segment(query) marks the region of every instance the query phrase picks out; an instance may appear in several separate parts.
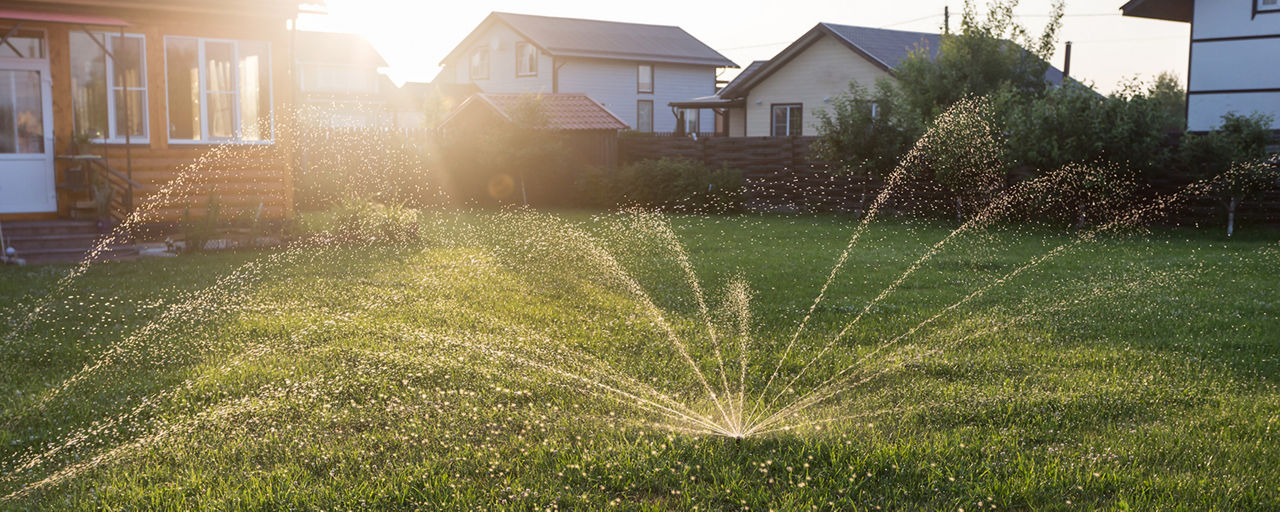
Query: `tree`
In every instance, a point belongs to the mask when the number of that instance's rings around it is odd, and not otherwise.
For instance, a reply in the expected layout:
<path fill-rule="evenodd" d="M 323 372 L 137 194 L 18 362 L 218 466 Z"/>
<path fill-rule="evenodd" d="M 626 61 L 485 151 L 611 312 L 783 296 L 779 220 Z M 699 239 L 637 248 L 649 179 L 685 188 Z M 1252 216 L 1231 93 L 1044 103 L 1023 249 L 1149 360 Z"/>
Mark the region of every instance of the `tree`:
<path fill-rule="evenodd" d="M 905 103 L 926 123 L 964 97 L 984 96 L 1003 89 L 1011 89 L 1023 94 L 1040 95 L 1048 86 L 1045 75 L 1049 67 L 1048 59 L 1053 55 L 1064 7 L 1061 0 L 1055 1 L 1049 15 L 1049 20 L 1039 37 L 1032 37 L 1025 28 L 1016 21 L 1014 12 L 1019 0 L 996 0 L 991 3 L 985 18 L 980 20 L 972 0 L 966 0 L 960 31 L 955 34 L 943 34 L 936 56 L 932 59 L 929 48 L 918 48 L 899 63 L 895 73 L 901 84 Z"/>
<path fill-rule="evenodd" d="M 1186 126 L 1186 91 L 1178 77 L 1175 73 L 1166 71 L 1159 74 L 1147 90 L 1147 95 L 1162 113 L 1163 118 L 1169 123 L 1163 128 L 1167 131 L 1180 131 Z"/>
<path fill-rule="evenodd" d="M 1227 235 L 1231 236 L 1234 232 L 1235 214 L 1240 203 L 1257 195 L 1276 185 L 1277 171 L 1275 167 L 1264 163 L 1272 134 L 1271 127 L 1273 119 L 1270 115 L 1256 113 L 1246 116 L 1230 113 L 1222 117 L 1222 125 L 1206 134 L 1187 134 L 1181 150 L 1184 165 L 1192 175 L 1210 181 L 1211 185 L 1209 191 L 1224 203 L 1228 216 Z"/>
<path fill-rule="evenodd" d="M 920 172 L 930 174 L 933 179 L 948 190 L 956 204 L 957 219 L 963 221 L 966 213 L 980 211 L 1003 185 L 1008 168 L 1006 143 L 996 106 L 989 98 L 964 98 L 937 118 L 915 146 L 910 164 Z"/>
<path fill-rule="evenodd" d="M 899 92 L 892 81 L 883 78 L 876 83 L 875 95 L 870 95 L 867 90 L 855 81 L 850 83 L 848 90 L 833 99 L 830 110 L 820 110 L 817 114 L 817 139 L 813 145 L 817 155 L 841 173 L 852 174 L 861 177 L 860 210 L 865 212 L 869 183 L 872 179 L 884 177 L 896 167 L 901 157 L 918 137 L 919 129 L 915 119 L 902 108 Z"/>

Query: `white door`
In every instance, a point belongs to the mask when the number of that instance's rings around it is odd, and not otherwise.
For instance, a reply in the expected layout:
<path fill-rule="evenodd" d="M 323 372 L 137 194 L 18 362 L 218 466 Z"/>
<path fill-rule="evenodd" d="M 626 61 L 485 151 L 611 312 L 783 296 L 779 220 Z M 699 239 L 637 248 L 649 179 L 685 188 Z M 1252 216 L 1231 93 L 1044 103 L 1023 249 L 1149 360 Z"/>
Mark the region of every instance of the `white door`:
<path fill-rule="evenodd" d="M 52 212 L 57 210 L 54 170 L 52 106 L 50 94 L 49 65 L 43 61 L 0 59 L 0 213 L 23 213 Z"/>

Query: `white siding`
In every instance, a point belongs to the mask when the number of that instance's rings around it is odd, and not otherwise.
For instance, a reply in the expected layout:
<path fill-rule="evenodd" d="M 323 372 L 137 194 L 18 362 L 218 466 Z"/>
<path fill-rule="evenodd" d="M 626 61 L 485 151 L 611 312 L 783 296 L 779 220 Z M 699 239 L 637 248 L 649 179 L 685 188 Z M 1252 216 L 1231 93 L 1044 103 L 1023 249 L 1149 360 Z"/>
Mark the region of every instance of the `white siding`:
<path fill-rule="evenodd" d="M 728 135 L 731 137 L 741 137 L 746 136 L 746 129 L 745 118 L 746 112 L 744 108 L 731 108 L 727 109 Z"/>
<path fill-rule="evenodd" d="M 798 103 L 803 105 L 803 135 L 816 135 L 815 124 L 817 111 L 827 108 L 828 100 L 848 90 L 849 82 L 854 81 L 871 90 L 877 79 L 889 74 L 841 43 L 825 35 L 749 91 L 746 108 L 746 136 L 771 136 L 771 104 Z M 740 130 L 733 126 L 730 133 L 736 133 Z"/>
<path fill-rule="evenodd" d="M 1223 114 L 1233 112 L 1240 114 L 1249 114 L 1256 111 L 1272 115 L 1275 119 L 1280 120 L 1280 93 L 1238 93 L 1234 94 L 1198 94 L 1189 96 L 1188 115 L 1188 129 L 1192 131 L 1205 131 L 1213 129 L 1219 125 Z M 1280 129 L 1280 122 L 1273 124 L 1273 128 Z"/>
<path fill-rule="evenodd" d="M 1194 10 L 1192 32 L 1192 39 L 1269 35 L 1280 34 L 1280 13 L 1266 13 L 1252 17 L 1254 0 L 1204 0 L 1194 2 Z"/>
<path fill-rule="evenodd" d="M 1280 13 L 1260 13 L 1254 18 L 1252 0 L 1216 0 L 1195 2 L 1192 32 L 1191 60 L 1188 87 L 1188 129 L 1195 131 L 1209 130 L 1217 126 L 1225 113 L 1249 114 L 1256 111 L 1270 114 L 1277 118 L 1274 127 L 1280 129 L 1280 91 L 1280 50 Z M 1252 37 L 1245 40 L 1205 40 L 1205 39 Z M 1271 89 L 1271 91 L 1240 92 L 1259 89 Z M 1239 91 L 1232 93 L 1216 93 L 1212 91 Z"/>
<path fill-rule="evenodd" d="M 1190 90 L 1197 91 L 1280 88 L 1280 37 L 1272 39 L 1246 40 L 1196 43 L 1193 55 L 1193 65 L 1190 75 Z"/>
<path fill-rule="evenodd" d="M 669 106 L 670 102 L 687 100 L 692 98 L 712 95 L 715 91 L 715 68 L 708 66 L 693 66 L 654 64 L 654 93 L 637 93 L 637 69 L 640 63 L 624 61 L 589 59 L 564 60 L 559 73 L 559 93 L 584 93 L 612 112 L 634 129 L 636 125 L 638 100 L 652 100 L 654 108 L 654 131 L 667 132 L 676 130 L 676 119 Z M 703 131 L 709 131 L 714 124 L 714 114 L 709 110 L 702 110 L 699 121 Z"/>
<path fill-rule="evenodd" d="M 445 72 L 441 75 L 452 79 L 451 83 L 475 83 L 483 92 L 498 93 L 552 93 L 553 64 L 551 57 L 540 52 L 537 76 L 520 77 L 516 76 L 516 43 L 524 40 L 504 24 L 495 24 L 454 61 L 446 63 Z M 488 79 L 472 80 L 470 76 L 469 60 L 474 50 L 488 46 L 490 54 L 490 66 Z"/>

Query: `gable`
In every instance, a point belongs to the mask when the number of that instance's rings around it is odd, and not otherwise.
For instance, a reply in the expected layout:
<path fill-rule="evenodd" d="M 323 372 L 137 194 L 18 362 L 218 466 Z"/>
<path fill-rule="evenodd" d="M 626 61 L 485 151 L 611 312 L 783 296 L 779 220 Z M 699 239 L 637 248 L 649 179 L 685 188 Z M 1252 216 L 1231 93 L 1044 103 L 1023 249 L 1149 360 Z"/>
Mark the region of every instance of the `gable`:
<path fill-rule="evenodd" d="M 831 36 L 823 35 L 801 51 L 791 56 L 785 64 L 776 68 L 766 76 L 757 78 L 749 91 L 751 101 L 776 102 L 800 102 L 814 106 L 820 105 L 827 98 L 846 91 L 851 81 L 855 81 L 870 90 L 879 78 L 891 76 L 890 72 L 864 55 L 850 50 L 845 44 Z"/>
<path fill-rule="evenodd" d="M 678 27 L 528 15 L 495 12 L 490 15 L 444 58 L 441 64 L 445 65 L 461 56 L 497 24 L 505 26 L 536 46 L 545 53 L 554 56 L 608 59 L 642 62 L 688 64 L 721 67 L 737 67 L 734 63 Z"/>

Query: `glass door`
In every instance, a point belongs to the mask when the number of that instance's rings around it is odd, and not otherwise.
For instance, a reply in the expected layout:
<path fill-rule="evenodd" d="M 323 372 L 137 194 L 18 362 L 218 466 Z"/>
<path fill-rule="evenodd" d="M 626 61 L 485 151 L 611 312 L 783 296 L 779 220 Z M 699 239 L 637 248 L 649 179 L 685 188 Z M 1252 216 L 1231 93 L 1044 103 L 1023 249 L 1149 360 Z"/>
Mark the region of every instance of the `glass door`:
<path fill-rule="evenodd" d="M 0 59 L 0 213 L 32 213 L 57 211 L 54 178 L 53 137 L 51 112 L 50 83 L 48 77 L 48 63 L 40 61 Z"/>

